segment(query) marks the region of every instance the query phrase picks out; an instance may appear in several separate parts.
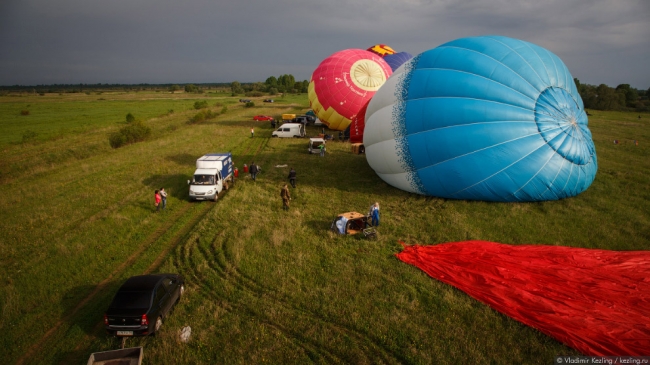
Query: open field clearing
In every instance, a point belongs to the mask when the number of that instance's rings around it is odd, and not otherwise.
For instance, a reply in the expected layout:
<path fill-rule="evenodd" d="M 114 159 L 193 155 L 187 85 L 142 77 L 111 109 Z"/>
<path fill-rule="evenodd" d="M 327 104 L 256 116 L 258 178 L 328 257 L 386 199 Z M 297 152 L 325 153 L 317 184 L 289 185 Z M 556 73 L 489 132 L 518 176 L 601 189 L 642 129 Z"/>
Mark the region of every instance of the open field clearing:
<path fill-rule="evenodd" d="M 255 107 L 249 108 L 223 93 L 193 94 L 139 93 L 0 96 L 0 346 L 5 364 L 85 364 L 91 352 L 120 348 L 120 340 L 105 336 L 102 316 L 116 290 L 128 277 L 144 273 L 175 272 L 186 278 L 187 292 L 157 337 L 127 339 L 127 346 L 143 346 L 145 364 L 352 363 L 356 364 L 399 363 L 428 364 L 508 363 L 549 364 L 557 354 L 579 354 L 542 333 L 502 315 L 457 290 L 394 258 L 401 248 L 400 242 L 430 244 L 473 239 L 515 244 L 542 244 L 618 250 L 649 250 L 650 244 L 650 114 L 590 111 L 589 124 L 598 154 L 599 171 L 591 188 L 575 198 L 541 203 L 493 203 L 446 200 L 409 194 L 386 185 L 369 167 L 363 155 L 350 154 L 350 143 L 328 142 L 326 157 L 307 154 L 307 139 L 271 139 L 271 123 L 251 121 L 255 114 L 301 113 L 308 110 L 307 95 L 289 96 L 269 105 L 254 97 Z M 187 182 L 194 170 L 195 159 L 206 153 L 232 151 L 240 179 L 216 202 L 189 203 Z M 327 230 L 338 212 L 366 211 L 375 200 L 381 203 L 382 214 L 378 240 L 337 236 Z M 149 140 L 112 150 L 107 136 L 125 125 L 125 114 L 131 113 L 153 130 Z M 292 165 L 298 174 L 289 212 L 283 211 L 279 192 Z M 215 113 L 227 112 L 197 125 L 186 121 L 196 113 L 193 102 L 204 100 Z M 162 186 L 169 193 L 167 210 L 154 214 L 153 195 Z M 254 183 L 242 168 L 253 161 L 263 169 Z M 190 342 L 179 342 L 178 331 L 188 324 L 193 329 Z M 321 128 L 307 127 L 308 136 L 315 136 Z M 255 126 L 255 137 L 250 139 L 250 128 Z"/>

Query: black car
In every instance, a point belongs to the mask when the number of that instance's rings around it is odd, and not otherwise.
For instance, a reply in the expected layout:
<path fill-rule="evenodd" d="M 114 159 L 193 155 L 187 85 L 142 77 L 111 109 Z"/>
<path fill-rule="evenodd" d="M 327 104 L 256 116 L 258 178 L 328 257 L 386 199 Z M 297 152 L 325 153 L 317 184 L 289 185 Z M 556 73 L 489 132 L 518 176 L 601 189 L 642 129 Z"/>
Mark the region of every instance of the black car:
<path fill-rule="evenodd" d="M 152 274 L 131 277 L 120 287 L 104 316 L 105 327 L 109 335 L 120 336 L 144 336 L 152 334 L 159 330 L 166 317 L 170 314 L 173 307 L 180 299 L 184 291 L 184 280 L 182 276 L 177 274 Z"/>

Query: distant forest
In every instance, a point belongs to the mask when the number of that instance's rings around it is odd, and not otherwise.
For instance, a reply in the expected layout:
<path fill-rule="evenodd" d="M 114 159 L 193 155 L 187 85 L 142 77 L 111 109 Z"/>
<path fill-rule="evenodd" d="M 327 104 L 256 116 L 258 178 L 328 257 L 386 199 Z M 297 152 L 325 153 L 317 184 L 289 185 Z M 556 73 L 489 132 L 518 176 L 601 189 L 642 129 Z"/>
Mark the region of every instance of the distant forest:
<path fill-rule="evenodd" d="M 0 86 L 0 96 L 18 93 L 29 93 L 43 95 L 47 93 L 96 93 L 116 91 L 126 91 L 133 92 L 142 91 L 202 93 L 209 92 L 216 92 L 229 93 L 234 96 L 242 95 L 251 97 L 287 93 L 308 93 L 309 80 L 296 81 L 293 75 L 289 75 L 273 76 L 267 78 L 265 82 L 241 83 L 237 81 L 226 83 L 174 84 L 150 84 L 146 83 L 136 84 L 60 84 L 25 86 L 21 85 L 5 86 Z M 598 85 L 582 84 L 576 77 L 574 81 L 586 109 L 633 111 L 645 112 L 650 111 L 650 88 L 643 90 L 633 88 L 628 84 L 620 84 L 614 88 L 603 84 Z"/>

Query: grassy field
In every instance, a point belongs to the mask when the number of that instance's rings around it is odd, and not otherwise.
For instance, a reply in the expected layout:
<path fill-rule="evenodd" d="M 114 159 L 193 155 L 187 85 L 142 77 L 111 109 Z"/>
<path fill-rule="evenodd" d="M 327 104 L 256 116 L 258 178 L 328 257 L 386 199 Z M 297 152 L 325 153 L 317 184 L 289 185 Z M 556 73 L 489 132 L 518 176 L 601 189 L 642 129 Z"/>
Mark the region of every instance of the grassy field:
<path fill-rule="evenodd" d="M 543 244 L 621 250 L 650 250 L 650 115 L 591 111 L 589 122 L 598 154 L 599 170 L 593 185 L 580 196 L 559 201 L 535 203 L 496 203 L 457 201 L 412 195 L 390 187 L 375 175 L 362 156 L 351 154 L 349 143 L 330 142 L 325 158 L 307 154 L 305 139 L 272 139 L 269 122 L 252 122 L 252 115 L 307 111 L 307 95 L 291 96 L 268 105 L 256 100 L 256 108 L 244 108 L 236 99 L 215 92 L 202 95 L 142 92 L 0 96 L 0 305 L 0 347 L 5 364 L 85 364 L 91 352 L 120 348 L 120 341 L 104 335 L 102 315 L 117 288 L 131 275 L 156 272 L 179 272 L 187 278 L 187 294 L 156 337 L 127 339 L 127 346 L 144 346 L 145 364 L 352 363 L 356 364 L 397 363 L 428 364 L 506 363 L 549 364 L 556 355 L 578 353 L 543 334 L 498 313 L 461 292 L 394 258 L 401 249 L 399 242 L 428 244 L 473 239 L 516 244 Z M 263 168 L 255 183 L 245 174 L 216 202 L 188 203 L 186 181 L 192 174 L 196 158 L 208 152 L 232 151 L 237 168 L 254 161 Z M 327 230 L 336 213 L 354 210 L 364 212 L 373 201 L 379 201 L 383 212 L 378 241 L 336 236 Z M 123 126 L 128 112 L 153 129 L 150 140 L 117 149 L 109 148 L 108 135 Z M 299 173 L 289 213 L 282 210 L 279 192 L 291 165 Z M 216 113 L 227 105 L 227 112 L 199 125 L 186 123 L 195 113 L 193 103 L 205 99 Z M 169 192 L 168 210 L 155 214 L 152 192 L 162 186 Z M 188 344 L 178 342 L 178 331 L 189 324 L 193 336 Z M 250 138 L 250 127 L 255 127 L 255 138 Z M 319 133 L 312 126 L 308 135 Z"/>

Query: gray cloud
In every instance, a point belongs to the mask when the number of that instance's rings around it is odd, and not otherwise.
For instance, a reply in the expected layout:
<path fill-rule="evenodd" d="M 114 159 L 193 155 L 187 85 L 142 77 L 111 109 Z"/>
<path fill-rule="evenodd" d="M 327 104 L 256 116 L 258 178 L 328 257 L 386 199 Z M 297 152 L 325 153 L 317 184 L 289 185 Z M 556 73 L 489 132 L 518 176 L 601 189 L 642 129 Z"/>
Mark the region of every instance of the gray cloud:
<path fill-rule="evenodd" d="M 542 46 L 557 54 L 567 65 L 572 74 L 584 83 L 616 85 L 624 82 L 645 90 L 650 86 L 650 74 L 645 66 L 650 54 L 650 3 L 643 0 L 558 0 L 536 1 L 477 0 L 469 1 L 433 0 L 340 0 L 318 1 L 277 0 L 272 2 L 191 0 L 182 2 L 175 0 L 6 0 L 0 6 L 0 85 L 66 83 L 160 83 L 262 81 L 268 77 L 288 73 L 300 80 L 307 79 L 322 59 L 339 50 L 347 48 L 366 48 L 377 43 L 385 43 L 397 50 L 416 54 L 460 37 L 495 34 L 522 39 Z"/>

